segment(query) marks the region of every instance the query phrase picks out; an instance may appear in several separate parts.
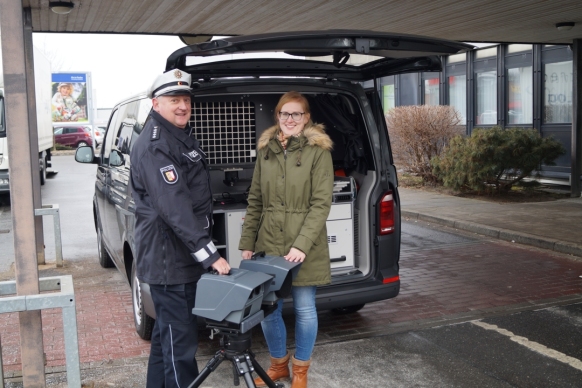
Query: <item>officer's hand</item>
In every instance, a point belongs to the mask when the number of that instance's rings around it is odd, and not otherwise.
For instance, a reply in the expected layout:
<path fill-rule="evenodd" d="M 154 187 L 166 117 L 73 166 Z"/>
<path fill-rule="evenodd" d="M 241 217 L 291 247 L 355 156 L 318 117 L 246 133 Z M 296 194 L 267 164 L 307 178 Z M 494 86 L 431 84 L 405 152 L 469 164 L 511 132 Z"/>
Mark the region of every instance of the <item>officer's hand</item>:
<path fill-rule="evenodd" d="M 251 259 L 252 256 L 254 252 L 249 250 L 243 250 L 242 253 L 242 259 L 247 260 Z"/>
<path fill-rule="evenodd" d="M 284 256 L 285 259 L 291 262 L 303 262 L 306 256 L 306 254 L 300 250 L 292 247 L 289 252 L 286 256 Z"/>
<path fill-rule="evenodd" d="M 218 273 L 219 274 L 223 275 L 227 275 L 228 274 L 230 270 L 230 266 L 226 260 L 224 258 L 220 257 L 216 262 L 211 265 Z"/>

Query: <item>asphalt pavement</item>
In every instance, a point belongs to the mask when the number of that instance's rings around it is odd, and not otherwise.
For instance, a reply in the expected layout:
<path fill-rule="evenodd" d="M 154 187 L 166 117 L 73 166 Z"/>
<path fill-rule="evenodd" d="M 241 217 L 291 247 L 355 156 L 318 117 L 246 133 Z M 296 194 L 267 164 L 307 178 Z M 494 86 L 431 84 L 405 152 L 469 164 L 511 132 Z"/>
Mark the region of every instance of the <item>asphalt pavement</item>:
<path fill-rule="evenodd" d="M 499 379 L 474 365 L 464 362 L 431 339 L 437 332 L 418 332 L 428 327 L 446 331 L 446 325 L 457 324 L 472 339 L 476 329 L 471 321 L 495 316 L 582 302 L 582 288 L 579 277 L 582 273 L 582 197 L 535 203 L 496 203 L 412 189 L 400 189 L 402 221 L 434 224 L 464 231 L 469 236 L 473 234 L 511 242 L 497 248 L 469 239 L 445 241 L 438 254 L 429 258 L 404 244 L 401 262 L 402 290 L 398 298 L 368 305 L 360 313 L 347 317 L 320 314 L 320 331 L 309 376 L 311 388 L 356 387 L 464 386 L 479 387 L 544 386 L 548 385 Z M 65 268 L 44 268 L 40 276 L 53 276 L 65 273 L 72 273 L 75 285 L 83 387 L 144 387 L 149 344 L 139 339 L 132 330 L 131 299 L 129 288 L 115 269 L 101 269 L 97 264 L 94 236 L 90 235 L 91 243 L 79 251 L 67 251 Z M 19 387 L 19 355 L 6 353 L 18 338 L 17 316 L 1 315 L 0 322 L 7 387 Z M 66 387 L 64 358 L 47 352 L 47 387 Z M 45 346 L 58 348 L 63 338 L 57 311 L 46 315 L 43 311 L 43 329 L 45 333 Z M 225 362 L 200 387 L 233 387 L 232 366 Z M 198 366 L 202 369 L 218 348 L 218 340 L 204 340 L 199 349 Z M 258 328 L 253 337 L 253 349 L 261 366 L 268 367 L 268 354 Z M 67 198 L 74 186 L 67 186 L 64 190 L 49 182 L 45 190 L 55 204 L 59 202 L 59 191 Z M 95 172 L 83 165 L 74 174 L 81 179 L 92 179 Z M 505 271 L 499 272 L 499 261 L 506 263 Z M 62 218 L 80 216 L 63 212 Z M 543 249 L 523 250 L 524 245 Z M 442 237 L 434 233 L 434 244 Z M 486 252 L 494 258 L 488 262 L 485 257 Z M 545 249 L 553 250 L 556 254 L 547 254 Z M 90 238 L 78 235 L 70 238 Z M 579 368 L 567 373 L 579 373 Z M 440 265 L 435 272 L 435 261 Z"/>

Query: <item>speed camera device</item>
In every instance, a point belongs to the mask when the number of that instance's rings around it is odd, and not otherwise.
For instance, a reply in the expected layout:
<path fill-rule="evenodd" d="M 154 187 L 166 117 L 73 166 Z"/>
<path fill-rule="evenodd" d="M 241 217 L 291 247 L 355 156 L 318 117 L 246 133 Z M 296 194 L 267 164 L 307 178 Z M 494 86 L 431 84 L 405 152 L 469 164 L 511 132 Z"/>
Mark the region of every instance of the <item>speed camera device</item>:
<path fill-rule="evenodd" d="M 288 262 L 285 258 L 276 256 L 266 256 L 262 254 L 255 254 L 251 260 L 243 260 L 238 269 L 232 268 L 228 275 L 205 274 L 198 280 L 195 304 L 192 313 L 205 319 L 208 327 L 234 332 L 245 333 L 263 320 L 265 316 L 275 309 L 277 300 L 289 296 L 293 280 L 297 274 L 301 263 Z"/>

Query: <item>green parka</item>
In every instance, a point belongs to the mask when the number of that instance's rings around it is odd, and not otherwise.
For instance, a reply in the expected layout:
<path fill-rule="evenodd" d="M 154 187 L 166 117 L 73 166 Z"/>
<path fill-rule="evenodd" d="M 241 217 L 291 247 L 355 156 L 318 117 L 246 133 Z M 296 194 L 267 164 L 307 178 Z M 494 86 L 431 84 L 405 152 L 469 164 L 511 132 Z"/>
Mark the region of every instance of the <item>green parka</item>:
<path fill-rule="evenodd" d="M 306 257 L 292 285 L 305 286 L 327 284 L 331 282 L 330 259 L 327 238 L 326 221 L 331 208 L 334 174 L 331 153 L 333 143 L 320 124 L 314 124 L 310 122 L 306 126 L 299 137 L 290 137 L 285 151 L 277 139 L 278 125 L 274 126 L 266 130 L 261 136 L 258 143 L 258 151 L 254 173 L 248 197 L 248 204 L 239 249 L 259 252 L 264 251 L 267 255 L 285 256 L 292 246 L 304 252 Z"/>

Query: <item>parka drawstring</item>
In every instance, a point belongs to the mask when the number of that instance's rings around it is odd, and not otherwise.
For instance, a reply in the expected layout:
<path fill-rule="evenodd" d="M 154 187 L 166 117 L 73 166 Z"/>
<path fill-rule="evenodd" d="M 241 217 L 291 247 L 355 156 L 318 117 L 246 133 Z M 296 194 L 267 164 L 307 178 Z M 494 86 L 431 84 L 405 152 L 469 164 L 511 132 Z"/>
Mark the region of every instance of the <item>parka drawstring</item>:
<path fill-rule="evenodd" d="M 298 155 L 296 164 L 297 166 L 301 166 L 301 162 L 302 148 L 299 148 L 299 153 Z"/>

